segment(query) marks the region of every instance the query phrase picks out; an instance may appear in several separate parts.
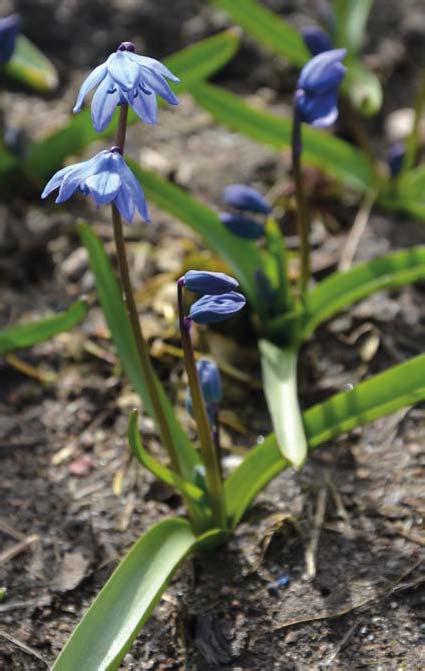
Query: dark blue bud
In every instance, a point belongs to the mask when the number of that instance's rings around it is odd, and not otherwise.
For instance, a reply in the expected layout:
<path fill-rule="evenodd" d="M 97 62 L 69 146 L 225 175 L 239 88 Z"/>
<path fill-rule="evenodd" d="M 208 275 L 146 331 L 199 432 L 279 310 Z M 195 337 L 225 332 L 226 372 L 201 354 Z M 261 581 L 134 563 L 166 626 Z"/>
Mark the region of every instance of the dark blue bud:
<path fill-rule="evenodd" d="M 8 63 L 12 56 L 15 48 L 16 39 L 20 31 L 21 25 L 21 19 L 17 14 L 13 14 L 0 19 L 0 64 L 4 64 Z"/>
<path fill-rule="evenodd" d="M 232 234 L 250 240 L 256 240 L 264 236 L 264 225 L 256 220 L 252 218 L 239 214 L 226 212 L 219 213 L 219 216 L 221 221 Z"/>
<path fill-rule="evenodd" d="M 399 142 L 392 145 L 388 151 L 387 160 L 391 176 L 396 177 L 400 172 L 402 168 L 404 160 L 406 149 L 404 142 Z"/>
<path fill-rule="evenodd" d="M 189 315 L 192 320 L 199 324 L 208 324 L 221 322 L 231 317 L 245 306 L 246 300 L 244 296 L 237 292 L 231 291 L 231 292 L 219 295 L 206 295 L 194 303 L 191 307 Z"/>
<path fill-rule="evenodd" d="M 333 49 L 324 52 L 312 58 L 302 69 L 298 82 L 294 103 L 300 120 L 317 127 L 327 127 L 334 123 L 338 116 L 337 98 L 340 84 L 347 69 L 341 62 L 346 54 L 346 49 Z"/>
<path fill-rule="evenodd" d="M 301 34 L 306 45 L 312 55 L 315 56 L 321 53 L 332 49 L 332 44 L 329 35 L 319 27 L 309 26 L 301 30 Z"/>
<path fill-rule="evenodd" d="M 184 286 L 191 291 L 202 294 L 214 295 L 226 293 L 235 289 L 240 285 L 237 280 L 223 273 L 219 272 L 200 271 L 190 270 L 184 276 Z"/>
<path fill-rule="evenodd" d="M 218 367 L 213 361 L 206 359 L 201 359 L 197 361 L 196 366 L 204 400 L 207 405 L 214 404 L 218 404 L 222 399 L 222 387 L 220 373 Z"/>
<path fill-rule="evenodd" d="M 235 185 L 230 185 L 225 188 L 222 195 L 222 200 L 225 205 L 239 210 L 262 214 L 269 214 L 272 209 L 270 205 L 260 193 L 253 188 L 242 184 L 233 184 Z"/>

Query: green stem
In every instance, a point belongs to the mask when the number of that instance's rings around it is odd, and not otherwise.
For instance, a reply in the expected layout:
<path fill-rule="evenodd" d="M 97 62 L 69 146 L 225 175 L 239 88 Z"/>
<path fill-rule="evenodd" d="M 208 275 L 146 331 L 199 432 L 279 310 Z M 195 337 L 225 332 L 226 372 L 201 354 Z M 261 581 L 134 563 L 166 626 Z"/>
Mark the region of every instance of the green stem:
<path fill-rule="evenodd" d="M 143 335 L 132 288 L 126 251 L 121 215 L 115 205 L 112 203 L 112 215 L 114 236 L 121 286 L 124 296 L 128 315 L 134 335 L 143 373 L 152 404 L 154 417 L 164 445 L 168 452 L 172 467 L 175 472 L 182 475 L 178 458 L 166 416 L 163 410 L 147 344 Z M 126 134 L 128 110 L 128 105 L 121 105 L 119 123 L 116 136 L 116 145 L 122 155 L 124 150 Z"/>
<path fill-rule="evenodd" d="M 421 78 L 419 89 L 415 100 L 414 119 L 412 130 L 407 140 L 405 157 L 403 162 L 402 173 L 406 172 L 414 167 L 417 152 L 420 139 L 420 122 L 425 109 L 425 72 L 423 72 Z"/>
<path fill-rule="evenodd" d="M 310 219 L 307 202 L 303 185 L 303 178 L 301 166 L 302 141 L 301 132 L 301 121 L 294 104 L 294 110 L 292 130 L 292 164 L 295 183 L 295 189 L 297 208 L 297 227 L 300 244 L 300 260 L 301 264 L 300 275 L 300 291 L 302 299 L 304 299 L 311 273 L 310 264 L 310 244 L 309 240 L 310 224 Z"/>
<path fill-rule="evenodd" d="M 217 451 L 214 441 L 197 372 L 190 330 L 191 326 L 191 320 L 184 317 L 183 298 L 183 280 L 178 281 L 178 301 L 179 321 L 185 366 L 188 377 L 191 394 L 193 413 L 197 424 L 202 456 L 206 471 L 206 483 L 215 524 L 222 529 L 227 529 L 227 519 L 221 468 Z"/>

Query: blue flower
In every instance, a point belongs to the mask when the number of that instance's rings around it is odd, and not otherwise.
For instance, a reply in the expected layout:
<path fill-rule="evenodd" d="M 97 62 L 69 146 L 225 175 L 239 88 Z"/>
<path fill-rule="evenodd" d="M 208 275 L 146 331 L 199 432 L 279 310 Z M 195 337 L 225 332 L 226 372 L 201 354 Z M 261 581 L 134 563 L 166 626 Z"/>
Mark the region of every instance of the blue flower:
<path fill-rule="evenodd" d="M 222 388 L 220 372 L 215 362 L 207 359 L 201 359 L 197 361 L 196 366 L 202 392 L 206 405 L 217 404 L 222 400 Z"/>
<path fill-rule="evenodd" d="M 208 324 L 221 322 L 231 317 L 243 308 L 246 303 L 245 297 L 239 293 L 232 291 L 231 292 L 219 295 L 206 295 L 194 303 L 191 307 L 189 315 L 192 320 L 199 324 Z"/>
<path fill-rule="evenodd" d="M 270 205 L 258 191 L 251 187 L 241 184 L 234 184 L 226 187 L 223 192 L 222 199 L 224 204 L 235 209 L 243 211 L 247 211 L 260 214 L 269 214 L 272 209 Z"/>
<path fill-rule="evenodd" d="M 347 69 L 341 62 L 346 54 L 346 49 L 334 49 L 322 53 L 311 59 L 301 71 L 295 96 L 296 109 L 301 121 L 319 127 L 325 127 L 334 123 L 338 116 L 337 100 L 339 86 Z"/>
<path fill-rule="evenodd" d="M 222 294 L 236 289 L 239 285 L 237 280 L 223 273 L 219 272 L 200 271 L 190 270 L 185 274 L 183 279 L 185 288 L 197 293 L 213 295 Z"/>
<path fill-rule="evenodd" d="M 400 172 L 403 166 L 404 159 L 406 151 L 405 143 L 399 142 L 392 145 L 388 151 L 387 160 L 388 166 L 392 177 L 396 177 Z"/>
<path fill-rule="evenodd" d="M 138 181 L 126 164 L 117 148 L 100 152 L 90 160 L 65 167 L 54 175 L 45 187 L 41 197 L 45 198 L 53 191 L 59 187 L 59 192 L 55 202 L 62 203 L 71 197 L 76 191 L 91 196 L 97 205 L 114 203 L 121 214 L 127 221 L 131 222 L 137 209 L 144 220 L 149 221 L 148 211 L 143 191 Z"/>
<path fill-rule="evenodd" d="M 315 56 L 321 53 L 332 49 L 332 44 L 329 35 L 319 27 L 312 26 L 301 29 L 301 34 L 306 45 L 312 55 Z"/>
<path fill-rule="evenodd" d="M 257 240 L 264 235 L 264 225 L 260 222 L 253 218 L 236 213 L 223 212 L 219 214 L 220 220 L 231 233 L 240 237 L 250 240 Z"/>
<path fill-rule="evenodd" d="M 13 14 L 0 19 L 0 64 L 4 64 L 8 63 L 12 56 L 15 48 L 15 43 L 21 27 L 21 19 L 17 14 Z"/>
<path fill-rule="evenodd" d="M 73 112 L 77 112 L 81 110 L 84 99 L 90 90 L 97 88 L 92 100 L 91 111 L 94 128 L 99 132 L 103 131 L 109 124 L 116 107 L 121 104 L 126 103 L 130 105 L 142 121 L 148 124 L 155 124 L 157 120 L 157 104 L 156 93 L 172 105 L 178 105 L 178 100 L 170 88 L 167 79 L 175 82 L 180 81 L 167 67 L 155 59 L 135 54 L 134 47 L 131 43 L 126 42 L 121 44 L 117 51 L 109 56 L 107 60 L 93 70 L 81 86 Z"/>

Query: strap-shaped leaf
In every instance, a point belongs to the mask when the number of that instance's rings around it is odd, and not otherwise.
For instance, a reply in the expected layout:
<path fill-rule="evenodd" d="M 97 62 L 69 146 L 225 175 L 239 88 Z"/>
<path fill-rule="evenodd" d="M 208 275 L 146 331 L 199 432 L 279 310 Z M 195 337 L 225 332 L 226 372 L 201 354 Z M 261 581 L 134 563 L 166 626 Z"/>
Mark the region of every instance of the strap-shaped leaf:
<path fill-rule="evenodd" d="M 6 74 L 35 89 L 44 92 L 56 88 L 58 81 L 58 77 L 56 69 L 47 57 L 27 38 L 23 35 L 18 35 L 13 55 L 11 59 L 4 67 Z"/>
<path fill-rule="evenodd" d="M 247 33 L 261 44 L 271 49 L 277 54 L 287 59 L 292 63 L 301 66 L 309 59 L 310 55 L 300 34 L 295 28 L 255 0 L 212 0 L 213 4 L 226 11 L 236 23 L 242 27 Z"/>
<path fill-rule="evenodd" d="M 14 326 L 0 330 L 0 355 L 4 355 L 13 351 L 31 346 L 37 343 L 42 342 L 60 333 L 71 329 L 83 320 L 87 312 L 87 305 L 82 301 L 76 301 L 65 311 L 48 318 Z"/>
<path fill-rule="evenodd" d="M 364 424 L 421 401 L 425 400 L 425 355 L 421 355 L 358 384 L 353 390 L 336 394 L 326 401 L 312 407 L 304 413 L 304 424 L 310 450 L 330 439 Z M 230 518 L 235 526 L 239 521 L 250 503 L 266 484 L 283 469 L 291 465 L 282 456 L 273 434 L 249 453 L 240 466 L 230 475 L 225 484 L 226 499 Z"/>
<path fill-rule="evenodd" d="M 332 7 L 336 25 L 335 30 L 336 45 L 344 47 L 353 53 L 357 53 L 361 48 L 364 40 L 366 29 L 366 23 L 375 0 L 333 0 Z"/>
<path fill-rule="evenodd" d="M 380 290 L 398 287 L 418 280 L 425 279 L 425 246 L 419 246 L 403 251 L 395 252 L 357 265 L 348 271 L 335 273 L 322 281 L 307 295 L 307 312 L 303 334 L 304 339 L 309 337 L 318 325 L 342 310 L 347 308 L 356 302 Z"/>
<path fill-rule="evenodd" d="M 182 519 L 175 518 L 165 520 L 154 526 L 136 542 L 111 576 L 69 639 L 53 667 L 53 671 L 115 671 L 142 627 L 148 619 L 165 590 L 169 581 L 181 562 L 196 545 L 197 539 L 193 533 L 188 522 Z"/>
<path fill-rule="evenodd" d="M 215 119 L 231 129 L 242 133 L 256 141 L 279 150 L 290 146 L 292 120 L 250 106 L 237 96 L 214 85 L 201 82 L 189 87 L 190 92 L 198 104 L 210 112 Z M 376 178 L 373 165 L 366 154 L 348 143 L 326 132 L 304 125 L 303 130 L 303 160 L 361 192 L 370 188 L 374 183 Z"/>
<path fill-rule="evenodd" d="M 297 389 L 297 349 L 282 349 L 267 340 L 263 339 L 259 342 L 263 375 L 264 391 L 267 401 L 277 442 L 284 457 L 297 468 L 303 464 L 307 453 L 307 443 L 299 403 Z"/>
<path fill-rule="evenodd" d="M 101 242 L 88 225 L 83 223 L 79 225 L 79 232 L 82 240 L 89 253 L 90 265 L 95 276 L 98 295 L 114 342 L 124 369 L 136 391 L 140 396 L 147 411 L 153 414 L 150 396 L 143 375 L 135 341 L 119 286 L 111 267 L 110 262 Z M 198 454 L 177 420 L 170 402 L 158 378 L 156 377 L 157 386 L 160 391 L 162 406 L 170 427 L 170 433 L 175 441 L 176 451 L 180 459 L 180 463 L 185 479 L 190 480 L 194 477 L 195 468 L 200 462 Z"/>
<path fill-rule="evenodd" d="M 421 165 L 416 168 L 409 170 L 401 175 L 396 181 L 392 181 L 381 197 L 382 203 L 389 208 L 408 212 L 425 222 L 425 166 Z"/>
<path fill-rule="evenodd" d="M 157 206 L 169 212 L 182 221 L 203 237 L 210 247 L 221 256 L 237 276 L 248 298 L 261 308 L 260 302 L 257 298 L 257 287 L 255 283 L 255 271 L 263 266 L 263 262 L 259 251 L 253 243 L 235 236 L 228 232 L 215 212 L 180 188 L 168 182 L 150 171 L 141 169 L 134 161 L 128 161 L 132 170 L 141 183 L 149 199 L 155 202 Z"/>
<path fill-rule="evenodd" d="M 157 478 L 186 496 L 198 502 L 204 498 L 204 492 L 198 487 L 190 482 L 188 482 L 159 462 L 145 450 L 142 443 L 138 426 L 138 413 L 135 409 L 130 415 L 128 427 L 128 440 L 133 453 L 139 462 Z"/>
<path fill-rule="evenodd" d="M 88 108 L 74 116 L 65 127 L 55 132 L 46 138 L 32 145 L 25 163 L 25 169 L 32 175 L 42 181 L 46 179 L 71 155 L 77 154 L 92 142 L 102 137 L 109 137 L 115 133 L 117 122 L 117 114 L 107 130 L 100 134 L 94 130 Z M 191 84 L 212 74 L 226 63 L 233 55 L 239 46 L 239 36 L 236 30 L 227 30 L 219 34 L 201 41 L 165 59 L 164 62 L 182 81 L 176 88 L 177 93 L 181 93 Z M 138 119 L 134 113 L 129 114 L 129 123 L 133 123 Z"/>

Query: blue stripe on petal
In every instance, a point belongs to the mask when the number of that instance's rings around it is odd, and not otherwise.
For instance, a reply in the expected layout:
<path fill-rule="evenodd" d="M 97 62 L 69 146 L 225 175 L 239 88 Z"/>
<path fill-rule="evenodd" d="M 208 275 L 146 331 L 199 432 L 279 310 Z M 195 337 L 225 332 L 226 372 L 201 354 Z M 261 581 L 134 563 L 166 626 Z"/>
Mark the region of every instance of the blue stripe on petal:
<path fill-rule="evenodd" d="M 110 75 L 107 75 L 102 82 L 93 96 L 91 108 L 91 113 L 93 124 L 97 132 L 102 132 L 109 124 L 120 99 L 119 93 L 117 89 L 113 90 L 114 83 Z"/>
<path fill-rule="evenodd" d="M 108 71 L 113 80 L 125 91 L 128 91 L 137 88 L 140 75 L 140 66 L 127 56 L 131 52 L 119 51 L 108 58 Z"/>
<path fill-rule="evenodd" d="M 142 121 L 148 124 L 155 125 L 157 122 L 157 102 L 155 93 L 147 94 L 139 89 L 137 96 L 132 96 L 131 101 L 128 97 L 129 103 Z"/>
<path fill-rule="evenodd" d="M 149 87 L 169 103 L 173 105 L 178 105 L 179 101 L 173 92 L 165 79 L 161 74 L 143 67 L 142 72 L 142 79 L 144 84 L 146 83 Z"/>

